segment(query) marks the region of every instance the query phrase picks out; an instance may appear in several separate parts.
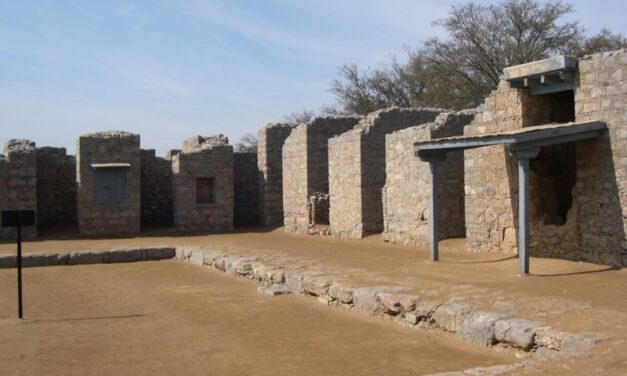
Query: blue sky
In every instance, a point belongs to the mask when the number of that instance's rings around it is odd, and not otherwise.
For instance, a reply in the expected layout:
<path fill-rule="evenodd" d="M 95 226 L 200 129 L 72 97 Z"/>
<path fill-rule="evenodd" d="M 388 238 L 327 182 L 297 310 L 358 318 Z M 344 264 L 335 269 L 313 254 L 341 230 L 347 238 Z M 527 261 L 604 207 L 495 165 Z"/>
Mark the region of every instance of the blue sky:
<path fill-rule="evenodd" d="M 432 27 L 430 21 L 445 16 L 449 7 L 460 1 L 280 0 L 256 1 L 169 1 L 56 1 L 0 0 L 0 144 L 11 138 L 31 138 L 40 146 L 65 146 L 73 154 L 78 135 L 101 130 L 118 129 L 141 133 L 143 148 L 156 148 L 159 154 L 180 146 L 183 139 L 198 134 L 209 135 L 223 132 L 234 144 L 243 133 L 254 132 L 268 122 L 282 119 L 286 114 L 304 109 L 315 109 L 334 101 L 329 86 L 341 64 L 353 61 L 361 66 L 375 66 L 395 54 L 403 56 L 404 46 L 415 46 L 429 37 L 442 34 L 442 30 Z M 579 20 L 591 34 L 606 26 L 615 32 L 627 33 L 624 17 L 627 12 L 627 1 L 573 1 L 577 11 L 568 18 Z"/>

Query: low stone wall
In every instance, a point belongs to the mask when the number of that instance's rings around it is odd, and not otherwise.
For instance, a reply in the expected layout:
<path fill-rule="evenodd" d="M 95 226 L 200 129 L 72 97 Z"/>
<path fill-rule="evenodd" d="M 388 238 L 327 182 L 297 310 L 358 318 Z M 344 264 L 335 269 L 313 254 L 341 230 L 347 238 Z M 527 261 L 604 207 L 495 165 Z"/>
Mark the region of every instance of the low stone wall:
<path fill-rule="evenodd" d="M 304 270 L 300 267 L 291 268 L 284 262 L 279 264 L 263 261 L 255 257 L 235 255 L 225 251 L 195 247 L 176 247 L 176 259 L 197 265 L 225 272 L 231 275 L 260 281 L 259 292 L 272 296 L 291 293 L 317 297 L 320 302 L 330 306 L 340 306 L 362 314 L 393 319 L 406 326 L 421 328 L 432 328 L 454 333 L 461 340 L 482 346 L 491 346 L 502 344 L 527 351 L 535 351 L 541 348 L 562 351 L 571 351 L 592 346 L 595 341 L 579 334 L 573 334 L 536 322 L 512 318 L 502 314 L 482 311 L 470 305 L 450 300 L 442 302 L 427 300 L 422 297 L 403 293 L 403 288 L 394 286 L 355 287 L 350 285 L 346 278 L 326 274 L 316 270 Z"/>
<path fill-rule="evenodd" d="M 174 225 L 177 231 L 184 232 L 217 232 L 233 230 L 234 196 L 234 180 L 233 149 L 222 135 L 206 137 L 199 136 L 186 140 L 183 145 L 183 150 L 172 158 L 174 217 Z M 197 182 L 199 178 L 213 179 L 212 202 L 199 202 L 197 192 Z"/>
<path fill-rule="evenodd" d="M 0 154 L 0 210 L 37 210 L 37 163 L 35 143 L 29 140 L 22 140 L 12 139 L 7 142 L 4 147 L 3 154 Z M 12 240 L 16 238 L 16 231 L 12 228 L 0 228 L 0 239 L 8 239 Z M 22 230 L 22 237 L 26 239 L 34 238 L 37 234 L 36 227 L 27 227 Z"/>
<path fill-rule="evenodd" d="M 77 176 L 78 188 L 77 201 L 79 230 L 82 235 L 91 236 L 126 236 L 136 234 L 140 229 L 140 188 L 141 172 L 140 135 L 119 131 L 109 131 L 79 136 L 77 148 Z M 123 204 L 116 205 L 97 205 L 95 189 L 94 164 L 115 164 L 117 163 L 128 164 L 126 172 L 126 196 Z"/>
<path fill-rule="evenodd" d="M 296 125 L 288 123 L 270 123 L 258 131 L 258 157 L 260 220 L 261 224 L 265 226 L 283 225 L 283 180 L 282 157 L 282 150 L 286 139 Z"/>
<path fill-rule="evenodd" d="M 75 156 L 67 155 L 65 148 L 53 147 L 39 147 L 37 151 L 37 220 L 38 226 L 69 224 L 77 224 L 77 212 L 76 199 L 77 195 L 76 178 L 76 160 Z"/>
<path fill-rule="evenodd" d="M 175 258 L 175 248 L 171 247 L 147 247 L 143 248 L 115 249 L 108 251 L 88 251 L 38 254 L 27 254 L 22 257 L 22 266 L 26 268 L 35 267 L 57 266 L 70 265 L 81 265 L 111 263 L 122 263 L 144 261 L 154 261 Z M 17 268 L 17 256 L 11 255 L 0 255 L 0 269 L 5 268 Z"/>
<path fill-rule="evenodd" d="M 236 152 L 234 155 L 234 213 L 234 225 L 259 224 L 260 220 L 259 209 L 259 181 L 257 171 L 257 153 L 248 153 Z"/>
<path fill-rule="evenodd" d="M 473 120 L 476 110 L 467 110 L 458 112 L 442 113 L 433 122 L 405 129 L 386 136 L 386 182 L 383 193 L 384 230 L 382 236 L 385 241 L 404 244 L 424 246 L 429 246 L 429 223 L 431 216 L 429 209 L 431 186 L 429 164 L 421 161 L 414 153 L 414 143 L 463 134 L 463 128 Z M 447 154 L 446 160 L 438 163 L 438 188 L 440 223 L 440 239 L 465 236 L 464 213 L 464 169 L 463 152 L 452 152 Z"/>
<path fill-rule="evenodd" d="M 163 158 L 157 157 L 153 148 L 149 150 L 141 150 L 141 224 L 173 225 L 173 204 L 172 181 L 172 165 L 171 160 Z"/>
<path fill-rule="evenodd" d="M 443 111 L 439 109 L 407 108 L 390 108 L 371 113 L 350 131 L 329 140 L 329 192 L 331 197 L 330 208 L 330 221 L 331 231 L 334 236 L 353 239 L 359 239 L 366 235 L 383 231 L 383 219 L 382 190 L 385 183 L 385 134 L 432 121 Z"/>
<path fill-rule="evenodd" d="M 293 129 L 290 135 L 285 142 L 282 155 L 283 175 L 283 199 L 284 227 L 286 232 L 307 233 L 311 225 L 309 209 L 309 199 L 315 192 L 328 193 L 329 188 L 328 161 L 328 139 L 345 132 L 354 127 L 360 119 L 356 117 L 337 117 L 329 116 L 316 118 Z"/>

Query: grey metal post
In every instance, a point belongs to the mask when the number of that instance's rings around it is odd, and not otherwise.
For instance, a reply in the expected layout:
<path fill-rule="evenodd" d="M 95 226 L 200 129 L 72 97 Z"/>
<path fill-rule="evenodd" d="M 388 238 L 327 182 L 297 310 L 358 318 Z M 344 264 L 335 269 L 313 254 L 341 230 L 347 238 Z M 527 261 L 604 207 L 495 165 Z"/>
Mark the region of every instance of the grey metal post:
<path fill-rule="evenodd" d="M 518 208 L 519 236 L 518 244 L 519 266 L 519 271 L 521 275 L 525 275 L 529 273 L 529 210 L 528 206 L 529 200 L 529 158 L 518 158 L 518 172 L 519 190 L 518 194 L 519 202 Z"/>
<path fill-rule="evenodd" d="M 439 239 L 438 234 L 439 218 L 438 201 L 437 192 L 438 188 L 437 183 L 437 159 L 433 159 L 429 161 L 430 173 L 430 186 L 431 190 L 430 195 L 430 212 L 431 216 L 429 224 L 430 246 L 430 255 L 431 261 L 439 261 Z"/>

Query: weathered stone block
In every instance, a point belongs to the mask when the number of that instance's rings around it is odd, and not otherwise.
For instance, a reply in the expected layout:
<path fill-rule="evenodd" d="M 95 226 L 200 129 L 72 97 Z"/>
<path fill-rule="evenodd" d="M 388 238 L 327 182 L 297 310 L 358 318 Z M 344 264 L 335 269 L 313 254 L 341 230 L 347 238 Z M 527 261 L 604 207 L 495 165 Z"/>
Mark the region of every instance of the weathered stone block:
<path fill-rule="evenodd" d="M 492 346 L 495 342 L 495 325 L 506 317 L 504 315 L 487 312 L 477 311 L 473 311 L 466 316 L 458 327 L 457 333 L 457 337 L 465 341 L 484 346 Z"/>
<path fill-rule="evenodd" d="M 541 325 L 539 323 L 515 319 L 505 319 L 497 322 L 495 325 L 495 339 L 499 342 L 507 343 L 525 350 L 532 348 L 535 343 L 535 329 Z"/>
<path fill-rule="evenodd" d="M 457 332 L 461 323 L 473 310 L 472 306 L 461 303 L 449 301 L 439 306 L 432 315 L 432 318 L 437 326 L 451 332 Z"/>

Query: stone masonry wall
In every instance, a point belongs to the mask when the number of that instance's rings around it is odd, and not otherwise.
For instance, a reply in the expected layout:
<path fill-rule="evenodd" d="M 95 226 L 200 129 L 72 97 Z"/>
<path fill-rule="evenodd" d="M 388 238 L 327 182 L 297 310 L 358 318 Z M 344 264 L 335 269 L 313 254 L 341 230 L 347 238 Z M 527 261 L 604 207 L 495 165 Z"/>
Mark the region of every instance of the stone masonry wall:
<path fill-rule="evenodd" d="M 233 148 L 228 143 L 228 139 L 219 134 L 219 136 L 205 137 L 198 136 L 185 141 L 181 152 L 172 157 L 173 184 L 174 224 L 177 231 L 186 232 L 217 232 L 233 230 L 234 196 L 234 181 Z M 196 178 L 215 178 L 214 194 L 215 201 L 211 203 L 196 203 Z"/>
<path fill-rule="evenodd" d="M 282 153 L 283 145 L 286 139 L 290 134 L 295 125 L 287 123 L 270 123 L 258 131 L 258 161 L 260 204 L 260 221 L 263 226 L 271 226 L 283 224 L 283 204 L 282 191 L 283 187 L 282 164 Z"/>
<path fill-rule="evenodd" d="M 78 188 L 77 201 L 79 230 L 82 235 L 91 236 L 119 236 L 136 234 L 140 229 L 140 176 L 141 164 L 139 135 L 120 131 L 110 131 L 79 136 L 77 148 L 77 176 Z M 129 163 L 130 165 L 127 170 L 127 197 L 126 204 L 119 206 L 96 206 L 94 202 L 94 163 Z"/>
<path fill-rule="evenodd" d="M 5 144 L 3 152 L 5 154 L 0 154 L 0 210 L 37 210 L 37 164 L 35 142 L 28 140 L 21 140 L 11 139 Z M 15 240 L 16 234 L 15 229 L 11 228 L 0 228 L 0 239 Z M 29 239 L 35 238 L 37 234 L 36 227 L 27 227 L 22 230 L 22 238 Z"/>
<path fill-rule="evenodd" d="M 172 182 L 172 171 L 171 160 L 164 158 L 157 157 L 153 148 L 149 150 L 141 150 L 141 224 L 170 225 L 173 223 L 173 205 Z"/>
<path fill-rule="evenodd" d="M 490 251 L 501 250 L 511 253 L 517 252 L 516 240 L 517 186 L 517 161 L 507 154 L 504 146 L 499 145 L 472 149 L 464 150 L 465 188 L 466 246 L 470 251 Z M 469 136 L 490 133 L 510 131 L 528 126 L 537 125 L 548 122 L 546 104 L 541 98 L 528 95 L 527 91 L 509 88 L 509 84 L 503 80 L 478 109 L 479 111 L 470 125 L 464 128 L 464 135 Z"/>
<path fill-rule="evenodd" d="M 38 226 L 69 224 L 76 224 L 77 220 L 77 214 L 76 199 L 77 195 L 76 180 L 76 157 L 71 155 L 67 155 L 65 148 L 57 147 L 42 147 L 37 149 L 37 218 Z"/>
<path fill-rule="evenodd" d="M 443 110 L 437 109 L 407 108 L 390 108 L 371 113 L 350 131 L 329 140 L 329 169 L 330 219 L 331 232 L 334 236 L 355 239 L 359 239 L 368 234 L 381 232 L 383 227 L 382 189 L 385 183 L 385 135 L 409 127 L 433 121 Z"/>
<path fill-rule="evenodd" d="M 581 238 L 580 251 L 574 258 L 605 264 L 627 266 L 627 107 L 625 101 L 627 93 L 627 52 L 622 50 L 583 57 L 579 62 L 579 85 L 575 95 L 575 113 L 577 122 L 584 121 L 600 120 L 606 123 L 609 132 L 598 139 L 577 143 L 577 182 L 575 188 L 575 196 L 579 209 L 579 222 Z"/>
<path fill-rule="evenodd" d="M 433 122 L 409 128 L 386 135 L 386 182 L 383 193 L 384 231 L 382 236 L 385 241 L 410 245 L 429 246 L 429 223 L 431 216 L 429 211 L 430 193 L 430 178 L 429 163 L 421 161 L 414 153 L 414 143 L 463 134 L 463 128 L 473 120 L 476 111 L 472 110 L 450 113 L 442 113 Z M 450 152 L 444 162 L 439 162 L 437 175 L 440 219 L 440 239 L 465 236 L 464 199 L 464 169 L 463 152 Z"/>
<path fill-rule="evenodd" d="M 358 123 L 359 118 L 353 117 L 329 117 L 316 118 L 310 122 L 302 124 L 292 130 L 283 147 L 282 157 L 283 179 L 283 200 L 284 224 L 286 232 L 295 232 L 306 233 L 311 225 L 310 198 L 314 193 L 328 193 L 329 187 L 328 164 L 328 140 L 332 137 L 348 131 Z"/>
<path fill-rule="evenodd" d="M 251 224 L 259 224 L 259 180 L 257 174 L 257 153 L 248 153 L 238 152 L 234 154 L 234 201 L 234 225 Z"/>

